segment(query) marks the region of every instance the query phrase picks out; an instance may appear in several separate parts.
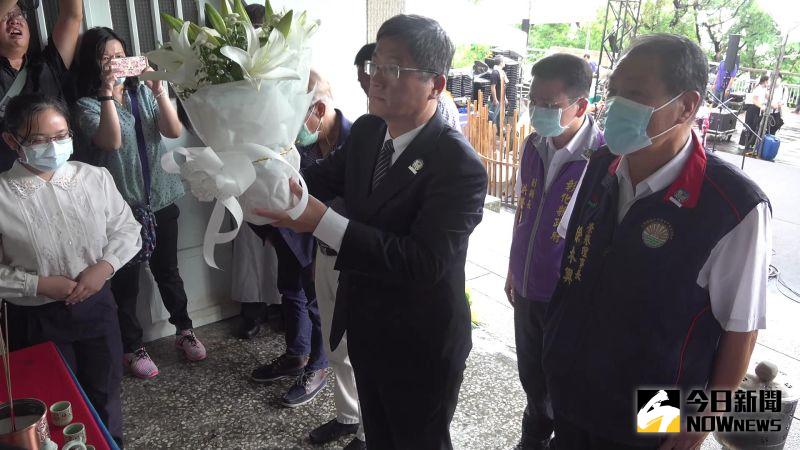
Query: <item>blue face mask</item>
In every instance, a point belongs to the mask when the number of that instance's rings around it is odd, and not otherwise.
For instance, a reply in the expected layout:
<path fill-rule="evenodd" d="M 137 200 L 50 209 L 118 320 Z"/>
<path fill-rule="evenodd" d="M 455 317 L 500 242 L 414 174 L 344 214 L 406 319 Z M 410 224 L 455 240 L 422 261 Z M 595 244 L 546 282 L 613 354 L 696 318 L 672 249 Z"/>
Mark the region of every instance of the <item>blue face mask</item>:
<path fill-rule="evenodd" d="M 56 170 L 64 164 L 73 153 L 72 138 L 68 138 L 60 141 L 52 141 L 46 144 L 33 145 L 29 146 L 21 146 L 24 155 L 20 157 L 20 161 L 42 172 L 51 172 Z"/>
<path fill-rule="evenodd" d="M 126 77 L 117 77 L 115 81 L 115 85 L 120 85 L 124 83 L 126 79 Z"/>
<path fill-rule="evenodd" d="M 531 125 L 540 136 L 547 137 L 553 137 L 558 136 L 563 133 L 569 125 L 565 126 L 561 126 L 561 121 L 562 113 L 576 104 L 576 102 L 565 108 L 553 108 L 537 106 L 533 106 L 531 117 Z"/>
<path fill-rule="evenodd" d="M 683 92 L 661 106 L 657 108 L 641 104 L 623 97 L 612 97 L 606 101 L 606 115 L 604 137 L 611 152 L 617 155 L 626 155 L 651 145 L 652 140 L 670 131 L 679 124 L 674 125 L 668 129 L 652 137 L 648 136 L 647 131 L 652 115 L 678 99 Z"/>
<path fill-rule="evenodd" d="M 318 141 L 321 127 L 322 123 L 322 119 L 320 118 L 317 128 L 313 133 L 308 128 L 305 121 L 299 132 L 296 140 L 296 144 L 302 146 L 309 146 L 314 144 Z"/>

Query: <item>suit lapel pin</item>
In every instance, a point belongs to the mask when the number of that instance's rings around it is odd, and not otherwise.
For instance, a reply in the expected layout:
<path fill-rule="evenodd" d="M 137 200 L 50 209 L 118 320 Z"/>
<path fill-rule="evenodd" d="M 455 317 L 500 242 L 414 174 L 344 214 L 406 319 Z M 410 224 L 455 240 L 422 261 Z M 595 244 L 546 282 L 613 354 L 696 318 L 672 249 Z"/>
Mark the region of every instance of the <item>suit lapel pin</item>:
<path fill-rule="evenodd" d="M 416 175 L 423 167 L 424 165 L 423 161 L 420 159 L 416 159 L 408 168 L 412 173 Z"/>

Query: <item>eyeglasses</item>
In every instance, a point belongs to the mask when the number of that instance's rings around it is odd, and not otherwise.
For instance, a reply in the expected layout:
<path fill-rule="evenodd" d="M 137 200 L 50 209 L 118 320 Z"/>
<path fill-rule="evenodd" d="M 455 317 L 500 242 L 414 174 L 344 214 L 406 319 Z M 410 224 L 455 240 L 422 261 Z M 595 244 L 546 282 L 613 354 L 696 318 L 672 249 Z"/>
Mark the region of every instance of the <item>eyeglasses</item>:
<path fill-rule="evenodd" d="M 51 137 L 41 136 L 37 136 L 30 139 L 24 140 L 20 137 L 17 138 L 21 145 L 26 146 L 37 146 L 49 144 L 51 142 L 57 142 L 67 140 L 73 138 L 73 133 L 71 130 Z"/>
<path fill-rule="evenodd" d="M 439 73 L 435 71 L 427 69 L 407 68 L 394 64 L 378 64 L 371 61 L 366 61 L 364 67 L 364 72 L 372 77 L 379 73 L 383 76 L 392 79 L 399 79 L 401 72 L 415 72 L 430 73 L 435 75 L 439 75 Z"/>

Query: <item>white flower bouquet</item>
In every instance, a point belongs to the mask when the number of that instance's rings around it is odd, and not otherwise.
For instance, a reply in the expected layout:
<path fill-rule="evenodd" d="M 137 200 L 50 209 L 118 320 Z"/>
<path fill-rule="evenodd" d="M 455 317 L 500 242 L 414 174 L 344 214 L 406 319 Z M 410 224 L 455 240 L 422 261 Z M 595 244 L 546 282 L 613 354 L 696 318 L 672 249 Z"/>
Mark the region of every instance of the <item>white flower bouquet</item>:
<path fill-rule="evenodd" d="M 243 219 L 254 224 L 268 224 L 268 219 L 252 214 L 254 208 L 286 210 L 292 218 L 299 217 L 308 202 L 305 190 L 302 199 L 293 198 L 287 181 L 294 177 L 303 185 L 299 170 L 300 156 L 293 144 L 314 96 L 307 90 L 311 56 L 309 41 L 319 23 L 309 20 L 304 12 L 296 15 L 293 11 L 275 13 L 267 0 L 265 22 L 259 29 L 252 25 L 241 0 L 222 0 L 220 11 L 206 2 L 205 13 L 213 28 L 203 27 L 162 13 L 163 20 L 170 25 L 170 41 L 161 48 L 148 53 L 149 59 L 158 65 L 158 71 L 143 74 L 140 78 L 166 80 L 171 84 L 181 100 L 194 129 L 207 147 L 197 148 L 178 148 L 163 157 L 162 166 L 169 172 L 178 173 L 188 182 L 191 192 L 201 201 L 217 200 L 205 234 L 204 255 L 207 263 L 214 268 L 213 248 L 217 244 L 234 239 Z M 219 233 L 226 207 L 238 222 L 234 231 Z"/>

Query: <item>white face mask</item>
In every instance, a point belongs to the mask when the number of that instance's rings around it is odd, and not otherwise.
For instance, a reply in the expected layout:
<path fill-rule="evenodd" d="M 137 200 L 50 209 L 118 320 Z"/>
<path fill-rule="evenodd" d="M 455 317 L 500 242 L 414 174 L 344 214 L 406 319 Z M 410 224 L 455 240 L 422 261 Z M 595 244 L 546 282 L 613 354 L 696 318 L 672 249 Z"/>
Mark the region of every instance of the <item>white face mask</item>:
<path fill-rule="evenodd" d="M 55 171 L 65 163 L 73 153 L 72 138 L 67 138 L 59 141 L 52 141 L 46 144 L 42 144 L 26 146 L 20 145 L 23 155 L 18 159 L 22 162 L 40 171 L 45 172 Z"/>

